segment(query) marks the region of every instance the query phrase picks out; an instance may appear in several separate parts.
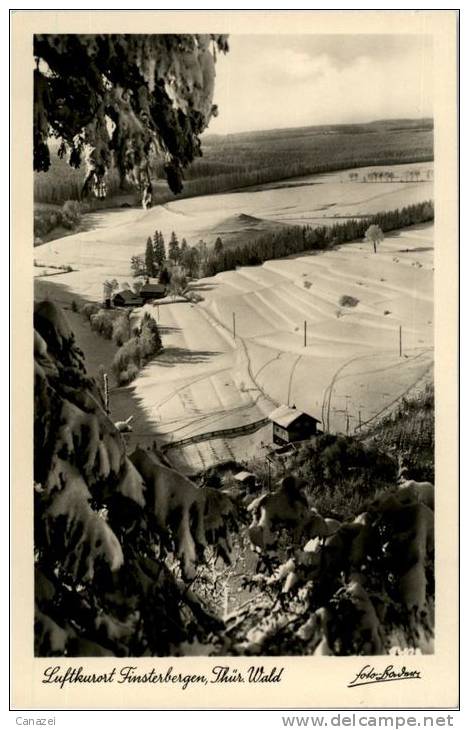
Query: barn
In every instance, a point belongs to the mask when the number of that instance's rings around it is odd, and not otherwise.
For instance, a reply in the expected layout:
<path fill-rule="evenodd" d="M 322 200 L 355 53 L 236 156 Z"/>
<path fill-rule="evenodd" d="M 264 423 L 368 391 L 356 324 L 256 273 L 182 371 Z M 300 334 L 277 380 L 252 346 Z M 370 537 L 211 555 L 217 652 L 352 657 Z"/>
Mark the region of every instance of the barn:
<path fill-rule="evenodd" d="M 166 285 L 158 283 L 156 284 L 147 283 L 143 285 L 140 291 L 140 297 L 146 302 L 156 299 L 160 299 L 166 296 Z"/>
<path fill-rule="evenodd" d="M 273 427 L 273 443 L 280 445 L 305 440 L 320 433 L 317 426 L 320 421 L 312 416 L 293 407 L 282 405 L 270 414 L 269 419 L 272 423 Z"/>
<path fill-rule="evenodd" d="M 114 296 L 113 301 L 114 306 L 123 307 L 130 306 L 137 307 L 143 305 L 143 299 L 129 289 L 126 289 L 119 292 Z"/>

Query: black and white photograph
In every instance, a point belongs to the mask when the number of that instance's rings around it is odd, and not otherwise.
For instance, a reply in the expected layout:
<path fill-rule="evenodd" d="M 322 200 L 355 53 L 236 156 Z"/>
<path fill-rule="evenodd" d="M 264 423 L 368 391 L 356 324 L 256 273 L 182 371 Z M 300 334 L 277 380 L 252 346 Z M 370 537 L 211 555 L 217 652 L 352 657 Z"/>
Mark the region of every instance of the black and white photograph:
<path fill-rule="evenodd" d="M 91 32 L 53 32 L 34 32 L 25 63 L 32 78 L 31 156 L 32 225 L 34 357 L 33 462 L 34 658 L 50 658 L 49 679 L 57 682 L 65 659 L 128 658 L 120 675 L 123 689 L 143 680 L 134 659 L 171 658 L 175 675 L 180 657 L 211 657 L 210 683 L 281 684 L 283 657 L 333 657 L 357 658 L 349 681 L 368 683 L 355 673 L 381 656 L 398 667 L 434 653 L 439 639 L 435 611 L 439 475 L 435 468 L 435 292 L 438 210 L 435 189 L 439 162 L 435 152 L 435 42 L 432 32 L 413 32 L 390 22 L 388 32 L 315 32 L 314 12 L 310 24 L 295 32 L 209 32 L 159 32 L 156 20 L 142 32 Z M 441 487 L 456 493 L 457 485 L 448 481 Z"/>

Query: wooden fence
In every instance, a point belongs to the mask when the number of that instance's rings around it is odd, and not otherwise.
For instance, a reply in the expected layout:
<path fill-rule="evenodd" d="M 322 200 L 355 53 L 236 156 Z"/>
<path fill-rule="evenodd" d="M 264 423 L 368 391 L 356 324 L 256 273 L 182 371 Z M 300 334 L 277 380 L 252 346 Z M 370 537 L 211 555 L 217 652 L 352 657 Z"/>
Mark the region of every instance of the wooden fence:
<path fill-rule="evenodd" d="M 234 437 L 238 435 L 253 433 L 269 423 L 269 418 L 263 418 L 251 423 L 234 427 L 206 432 L 175 441 L 162 444 L 159 448 L 164 452 L 176 447 L 180 447 L 191 444 L 218 438 Z"/>

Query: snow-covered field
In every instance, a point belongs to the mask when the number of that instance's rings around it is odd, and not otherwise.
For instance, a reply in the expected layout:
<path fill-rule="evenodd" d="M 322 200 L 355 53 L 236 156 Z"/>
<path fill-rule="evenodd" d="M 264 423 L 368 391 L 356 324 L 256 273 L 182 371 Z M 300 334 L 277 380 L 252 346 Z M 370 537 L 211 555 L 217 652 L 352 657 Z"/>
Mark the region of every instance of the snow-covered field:
<path fill-rule="evenodd" d="M 244 340 L 256 384 L 277 402 L 295 404 L 323 421 L 324 427 L 339 430 L 353 429 L 390 405 L 431 370 L 433 359 L 433 295 L 432 226 L 423 226 L 386 238 L 376 255 L 363 243 L 347 245 L 337 250 L 320 254 L 266 262 L 263 266 L 242 268 L 213 278 L 202 305 L 229 330 L 235 313 L 237 338 Z M 355 307 L 339 306 L 343 295 L 354 297 L 359 302 Z M 401 327 L 402 358 L 399 353 L 399 331 Z M 306 347 L 303 341 L 306 321 Z"/>
<path fill-rule="evenodd" d="M 365 243 L 349 244 L 325 253 L 265 262 L 261 267 L 246 267 L 197 282 L 197 290 L 205 299 L 199 304 L 166 300 L 157 307 L 145 306 L 159 320 L 165 351 L 145 367 L 130 387 L 145 418 L 136 428 L 134 439 L 168 442 L 261 420 L 280 403 L 293 403 L 321 420 L 327 429 L 353 432 L 356 427 L 388 408 L 403 395 L 431 375 L 433 359 L 433 226 L 419 226 L 387 237 L 375 255 Z M 100 228 L 45 244 L 34 251 L 41 264 L 68 264 L 80 270 L 47 278 L 47 290 L 52 298 L 57 284 L 68 294 L 94 300 L 101 299 L 103 280 L 115 276 L 121 283 L 129 279 L 129 256 L 142 251 L 147 237 L 157 228 L 167 236 L 173 230 L 193 243 L 236 213 L 283 222 L 334 222 L 340 216 L 362 215 L 399 207 L 432 198 L 432 183 L 372 183 L 350 182 L 346 171 L 303 181 L 299 186 L 187 199 L 149 210 L 100 213 Z M 220 437 L 169 450 L 168 454 L 183 470 L 196 471 L 219 461 L 262 455 L 262 445 L 270 441 L 270 430 L 266 425 L 254 433 L 237 437 Z M 358 302 L 354 307 L 340 306 L 341 296 L 354 297 Z M 402 357 L 399 352 L 399 328 L 402 334 Z M 423 172 L 429 166 L 421 164 L 416 167 Z M 237 335 L 233 338 L 233 316 Z"/>
<path fill-rule="evenodd" d="M 95 212 L 89 215 L 90 230 L 46 243 L 35 248 L 35 258 L 46 265 L 66 264 L 81 270 L 69 279 L 83 294 L 93 298 L 101 297 L 102 279 L 112 275 L 128 277 L 130 273 L 130 256 L 144 252 L 147 239 L 156 229 L 162 231 L 167 242 L 173 230 L 180 238 L 185 237 L 189 244 L 195 244 L 202 238 L 210 243 L 224 221 L 244 214 L 265 220 L 293 224 L 327 225 L 339 222 L 341 218 L 372 214 L 401 207 L 433 198 L 433 183 L 429 181 L 413 182 L 399 182 L 400 177 L 405 178 L 406 170 L 419 169 L 424 180 L 433 163 L 420 163 L 416 165 L 397 165 L 392 167 L 397 182 L 350 182 L 348 170 L 272 184 L 260 190 L 197 197 L 179 200 L 144 211 L 140 209 L 122 209 Z M 355 171 L 360 178 L 372 168 L 359 168 Z M 384 167 L 373 170 L 387 170 L 391 168 Z M 83 276 L 83 269 L 87 269 L 87 277 Z"/>

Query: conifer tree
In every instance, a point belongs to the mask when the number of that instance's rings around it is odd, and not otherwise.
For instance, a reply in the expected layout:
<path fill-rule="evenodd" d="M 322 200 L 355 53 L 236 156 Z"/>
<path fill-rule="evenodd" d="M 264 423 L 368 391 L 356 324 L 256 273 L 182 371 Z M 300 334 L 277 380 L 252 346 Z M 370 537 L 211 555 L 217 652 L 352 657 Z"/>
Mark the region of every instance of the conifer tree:
<path fill-rule="evenodd" d="M 161 269 L 162 266 L 166 258 L 166 254 L 165 245 L 163 234 L 159 231 L 155 231 L 153 238 L 153 242 L 154 260 L 156 265 Z"/>
<path fill-rule="evenodd" d="M 180 259 L 180 251 L 179 242 L 176 235 L 173 230 L 170 240 L 169 245 L 168 258 L 175 264 L 179 263 Z"/>
<path fill-rule="evenodd" d="M 145 257 L 145 262 L 146 272 L 148 276 L 153 277 L 156 275 L 156 270 L 153 247 L 151 237 L 148 237 L 146 246 Z"/>

